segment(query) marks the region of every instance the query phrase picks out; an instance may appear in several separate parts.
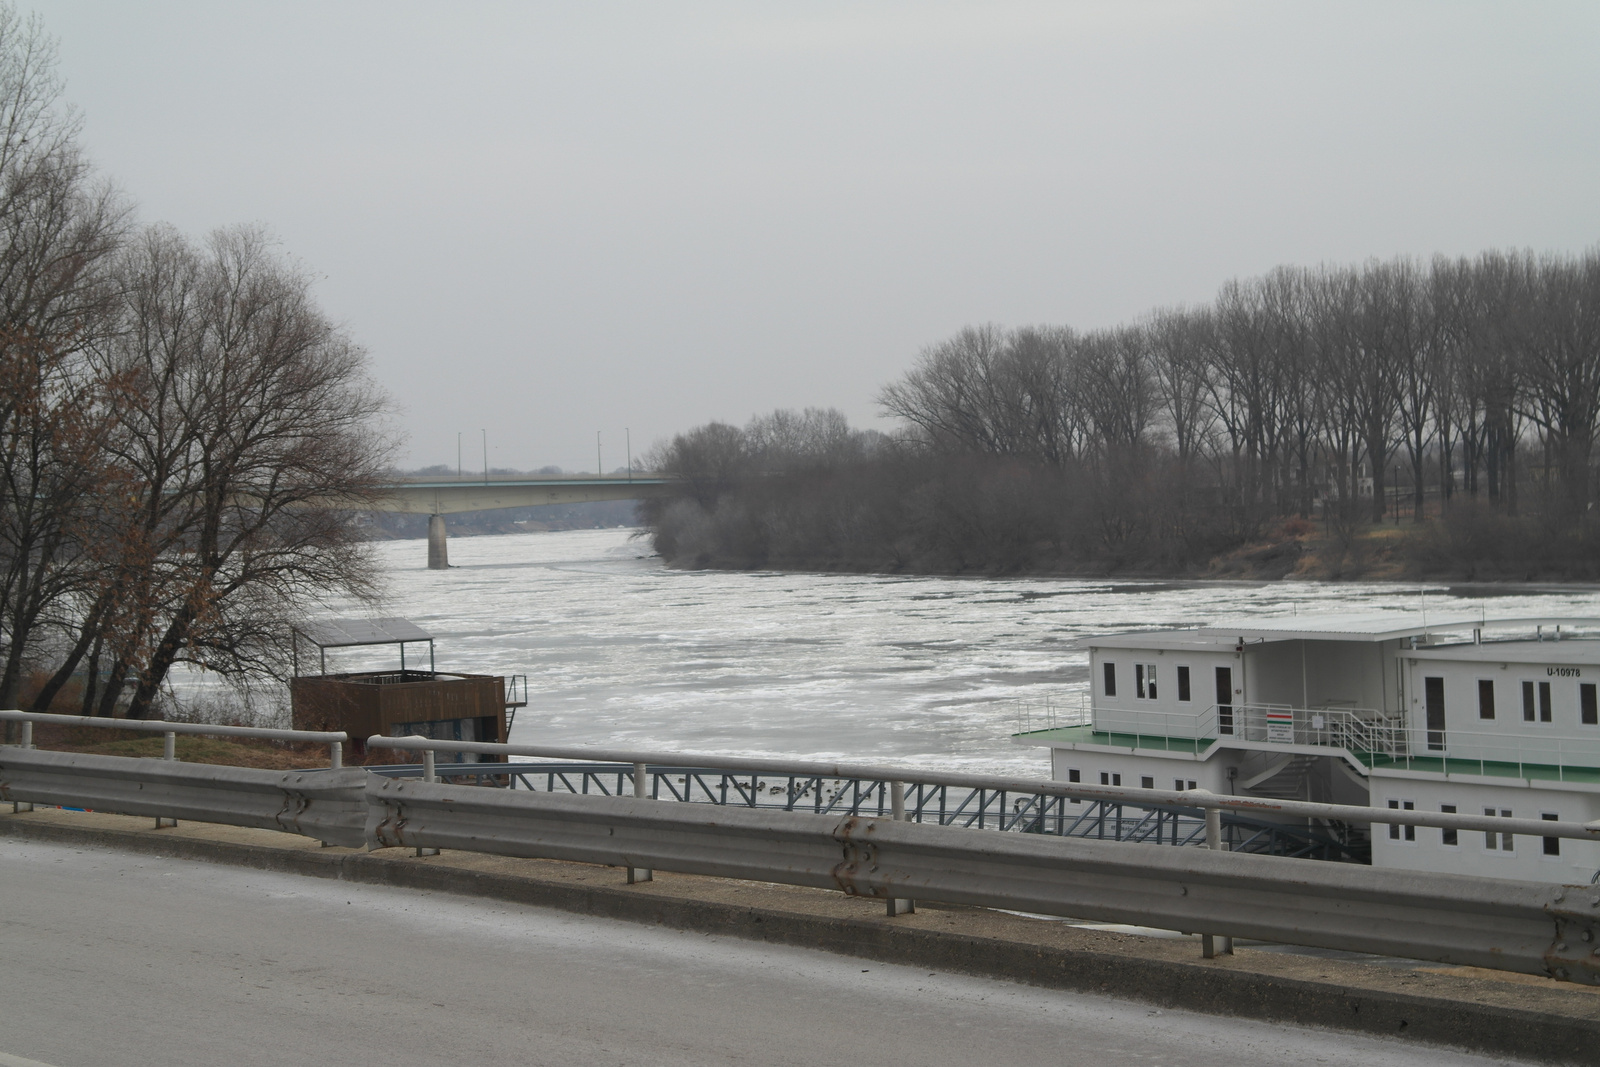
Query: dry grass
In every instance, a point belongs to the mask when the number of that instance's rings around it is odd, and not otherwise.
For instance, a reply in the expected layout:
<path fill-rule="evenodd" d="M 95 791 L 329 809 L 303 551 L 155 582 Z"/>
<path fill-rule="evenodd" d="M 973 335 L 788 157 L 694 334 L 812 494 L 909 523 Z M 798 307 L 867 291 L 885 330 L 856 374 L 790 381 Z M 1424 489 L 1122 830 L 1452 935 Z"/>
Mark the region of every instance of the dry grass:
<path fill-rule="evenodd" d="M 179 735 L 175 740 L 176 758 L 182 762 L 284 770 L 328 767 L 329 753 L 325 745 L 290 745 L 274 741 Z M 159 734 L 129 736 L 120 732 L 78 727 L 53 727 L 40 724 L 35 726 L 34 744 L 41 749 L 99 755 L 159 758 L 163 755 L 164 738 Z"/>

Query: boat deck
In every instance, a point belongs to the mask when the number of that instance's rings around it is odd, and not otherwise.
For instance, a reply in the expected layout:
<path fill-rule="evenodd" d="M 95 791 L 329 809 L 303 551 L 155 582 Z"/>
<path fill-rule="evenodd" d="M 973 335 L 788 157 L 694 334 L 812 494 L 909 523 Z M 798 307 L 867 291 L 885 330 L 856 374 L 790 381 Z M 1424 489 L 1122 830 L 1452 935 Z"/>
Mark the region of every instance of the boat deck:
<path fill-rule="evenodd" d="M 1395 756 L 1376 752 L 1348 751 L 1352 756 L 1368 769 L 1399 769 L 1435 774 L 1451 774 L 1590 784 L 1600 784 L 1600 767 L 1459 758 L 1427 755 Z M 1031 731 L 1015 735 L 1019 739 L 1045 744 L 1069 743 L 1111 747 L 1128 750 L 1178 752 L 1190 754 L 1203 754 L 1218 742 L 1216 738 L 1197 739 L 1153 734 L 1099 730 L 1088 724 Z"/>

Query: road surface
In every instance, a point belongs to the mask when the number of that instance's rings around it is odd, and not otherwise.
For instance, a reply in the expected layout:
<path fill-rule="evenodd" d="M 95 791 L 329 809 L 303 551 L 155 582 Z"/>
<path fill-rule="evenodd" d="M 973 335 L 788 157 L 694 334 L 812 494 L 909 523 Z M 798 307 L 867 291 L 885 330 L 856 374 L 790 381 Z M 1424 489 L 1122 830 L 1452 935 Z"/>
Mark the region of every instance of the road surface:
<path fill-rule="evenodd" d="M 1050 990 L 444 894 L 352 884 L 94 848 L 0 840 L 0 1066 L 92 1067 L 340 1064 L 607 1065 L 916 1065 L 1278 1067 L 1284 1063 L 1360 1067 L 1504 1062 L 1363 1037 L 1169 1011 L 1077 993 Z"/>

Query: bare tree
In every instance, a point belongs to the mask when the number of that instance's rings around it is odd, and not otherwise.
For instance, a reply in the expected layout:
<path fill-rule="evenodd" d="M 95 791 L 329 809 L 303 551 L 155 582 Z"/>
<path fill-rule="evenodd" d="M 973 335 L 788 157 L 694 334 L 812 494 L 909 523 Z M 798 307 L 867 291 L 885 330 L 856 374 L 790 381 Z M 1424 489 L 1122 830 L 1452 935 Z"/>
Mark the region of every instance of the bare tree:
<path fill-rule="evenodd" d="M 198 249 L 168 229 L 146 230 L 124 262 L 124 327 L 98 355 L 101 367 L 136 384 L 121 424 L 119 461 L 136 474 L 141 494 L 133 511 L 141 536 L 117 562 L 115 598 L 100 631 L 116 654 L 106 698 L 114 699 L 125 675 L 138 679 L 127 714 L 145 716 L 174 663 L 193 663 L 240 679 L 271 674 L 280 668 L 286 621 L 330 595 L 367 595 L 375 579 L 366 553 L 343 520 L 343 509 L 360 507 L 380 481 L 390 453 L 381 424 L 386 402 L 367 377 L 365 353 L 327 320 L 313 301 L 308 277 L 277 255 L 257 229 L 223 230 Z"/>
<path fill-rule="evenodd" d="M 1191 473 L 1214 433 L 1216 414 L 1204 403 L 1209 387 L 1209 369 L 1205 356 L 1207 345 L 1205 334 L 1211 327 L 1210 314 L 1203 310 L 1165 309 L 1154 312 L 1145 325 L 1151 370 L 1155 377 L 1158 398 L 1180 469 Z"/>
<path fill-rule="evenodd" d="M 1567 521 L 1575 521 L 1585 515 L 1591 499 L 1591 469 L 1597 425 L 1600 421 L 1600 253 L 1592 252 L 1575 262 L 1545 258 L 1524 263 L 1522 297 L 1524 306 L 1515 335 L 1525 382 L 1523 413 L 1538 427 L 1546 448 L 1546 480 L 1554 473 L 1554 510 Z"/>
<path fill-rule="evenodd" d="M 1409 458 L 1412 475 L 1414 522 L 1422 522 L 1424 518 L 1426 452 L 1436 433 L 1438 379 L 1436 375 L 1435 351 L 1439 343 L 1439 324 L 1429 301 L 1430 292 L 1414 263 L 1402 259 L 1386 265 L 1391 277 L 1391 334 L 1398 400 L 1396 414 L 1402 439 Z"/>
<path fill-rule="evenodd" d="M 11 5 L 0 5 L 0 638 L 4 643 L 0 673 L 0 705 L 13 705 L 27 658 L 38 643 L 39 630 L 60 627 L 62 606 L 77 585 L 87 501 L 106 478 L 98 449 L 104 440 L 107 411 L 115 399 L 111 383 L 93 381 L 83 374 L 82 349 L 101 329 L 109 294 L 101 268 L 119 238 L 125 213 L 109 189 L 96 185 L 76 146 L 78 119 L 60 103 L 54 45 L 36 19 L 22 20 Z"/>

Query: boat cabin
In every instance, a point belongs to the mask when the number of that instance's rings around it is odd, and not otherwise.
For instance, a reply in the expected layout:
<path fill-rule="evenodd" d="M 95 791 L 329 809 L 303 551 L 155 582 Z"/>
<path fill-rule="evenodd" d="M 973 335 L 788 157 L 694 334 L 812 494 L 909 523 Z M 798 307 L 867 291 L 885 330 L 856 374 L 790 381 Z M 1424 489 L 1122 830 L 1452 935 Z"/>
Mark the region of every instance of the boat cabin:
<path fill-rule="evenodd" d="M 1586 822 L 1600 818 L 1600 619 L 1452 619 L 1421 624 L 1383 615 L 1288 620 L 1111 635 L 1089 641 L 1090 688 L 1081 714 L 1018 737 L 1019 742 L 1049 747 L 1056 779 L 1159 789 L 1203 788 L 1222 793 L 1364 805 L 1404 807 Z M 1546 838 L 1524 843 L 1502 834 L 1472 851 L 1464 834 L 1381 826 L 1371 845 L 1374 864 L 1540 879 L 1587 880 L 1600 869 L 1600 845 Z"/>

